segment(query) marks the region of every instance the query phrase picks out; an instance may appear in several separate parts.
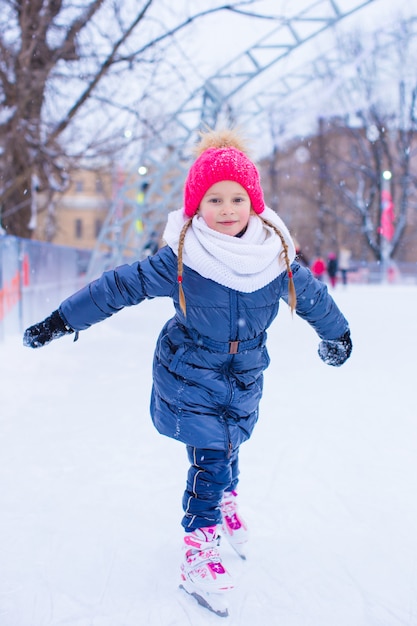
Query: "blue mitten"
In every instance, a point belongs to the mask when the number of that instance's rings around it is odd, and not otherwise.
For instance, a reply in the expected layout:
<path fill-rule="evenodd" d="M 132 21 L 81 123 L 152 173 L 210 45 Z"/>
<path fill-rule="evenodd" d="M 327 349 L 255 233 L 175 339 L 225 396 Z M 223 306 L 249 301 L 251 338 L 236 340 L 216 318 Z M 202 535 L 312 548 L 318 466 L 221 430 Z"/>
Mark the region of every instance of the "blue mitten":
<path fill-rule="evenodd" d="M 352 343 L 349 329 L 343 336 L 335 340 L 322 340 L 319 345 L 318 349 L 318 353 L 321 359 L 327 364 L 333 366 L 341 366 L 349 358 L 352 351 Z"/>
<path fill-rule="evenodd" d="M 57 310 L 44 320 L 32 326 L 25 330 L 23 338 L 23 344 L 28 347 L 35 348 L 41 347 L 66 334 L 70 334 L 75 331 L 66 324 Z"/>

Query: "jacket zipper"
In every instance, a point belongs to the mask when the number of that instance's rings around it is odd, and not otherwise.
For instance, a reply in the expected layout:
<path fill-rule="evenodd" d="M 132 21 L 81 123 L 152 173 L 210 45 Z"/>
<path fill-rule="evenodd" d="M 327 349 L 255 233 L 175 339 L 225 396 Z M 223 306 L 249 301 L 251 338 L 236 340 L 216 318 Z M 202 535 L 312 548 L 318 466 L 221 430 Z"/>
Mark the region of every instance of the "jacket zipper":
<path fill-rule="evenodd" d="M 230 321 L 229 336 L 229 340 L 238 340 L 238 332 L 237 297 L 237 293 L 232 290 L 229 293 L 229 299 Z"/>

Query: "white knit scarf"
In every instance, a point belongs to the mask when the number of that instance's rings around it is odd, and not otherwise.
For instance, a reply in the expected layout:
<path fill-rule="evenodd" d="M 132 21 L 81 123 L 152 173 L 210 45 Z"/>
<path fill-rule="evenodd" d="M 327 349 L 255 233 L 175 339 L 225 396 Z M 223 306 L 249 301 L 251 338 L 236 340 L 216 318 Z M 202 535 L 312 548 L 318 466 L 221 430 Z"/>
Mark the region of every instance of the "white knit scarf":
<path fill-rule="evenodd" d="M 184 264 L 203 276 L 229 288 L 247 293 L 251 293 L 267 285 L 286 269 L 285 261 L 281 253 L 283 249 L 281 241 L 275 231 L 266 225 L 255 215 L 251 216 L 245 232 L 240 238 L 220 233 L 208 227 L 204 219 L 196 214 L 184 240 L 183 257 Z M 181 208 L 169 214 L 163 238 L 177 256 L 180 235 L 182 228 L 188 219 Z M 288 245 L 288 255 L 291 264 L 295 257 L 295 248 L 288 230 L 283 222 L 274 211 L 266 207 L 261 215 L 278 227 Z"/>

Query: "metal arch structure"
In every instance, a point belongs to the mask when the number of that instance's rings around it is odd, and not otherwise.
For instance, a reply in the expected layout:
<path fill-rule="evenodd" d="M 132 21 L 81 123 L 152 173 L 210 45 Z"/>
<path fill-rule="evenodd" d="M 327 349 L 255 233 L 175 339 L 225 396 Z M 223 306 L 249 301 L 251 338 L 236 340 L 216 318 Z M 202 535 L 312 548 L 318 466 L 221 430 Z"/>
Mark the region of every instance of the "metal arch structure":
<path fill-rule="evenodd" d="M 296 50 L 340 21 L 377 0 L 353 0 L 348 9 L 342 9 L 337 0 L 318 0 L 292 18 L 280 19 L 280 24 L 244 52 L 216 72 L 187 98 L 165 124 L 157 139 L 147 152 L 145 165 L 149 168 L 146 182 L 138 176 L 121 185 L 117 192 L 92 254 L 87 276 L 90 281 L 103 271 L 127 261 L 143 257 L 147 241 L 160 222 L 164 222 L 167 212 L 180 206 L 183 185 L 189 163 L 186 155 L 201 128 L 215 128 L 221 115 L 230 122 L 232 117 L 230 103 L 235 94 L 244 92 L 244 88 Z M 303 67 L 279 77 L 274 77 L 273 87 L 251 95 L 246 107 L 239 111 L 240 121 L 260 115 L 273 100 L 279 98 L 280 104 L 296 92 L 323 76 L 323 58 Z M 344 62 L 336 58 L 331 63 L 333 71 Z M 166 134 L 166 145 L 161 145 L 161 137 Z"/>

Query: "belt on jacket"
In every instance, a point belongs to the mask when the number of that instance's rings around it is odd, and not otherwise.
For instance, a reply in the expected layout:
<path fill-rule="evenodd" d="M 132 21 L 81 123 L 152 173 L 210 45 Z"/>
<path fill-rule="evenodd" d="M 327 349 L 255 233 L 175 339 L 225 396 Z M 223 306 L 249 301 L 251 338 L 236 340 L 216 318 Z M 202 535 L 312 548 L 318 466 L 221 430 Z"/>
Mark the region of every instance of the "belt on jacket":
<path fill-rule="evenodd" d="M 216 341 L 206 337 L 202 336 L 197 332 L 191 329 L 187 328 L 186 331 L 192 338 L 194 342 L 201 346 L 216 352 L 228 354 L 236 354 L 245 351 L 254 349 L 265 345 L 266 337 L 266 331 L 254 338 L 249 340 L 222 342 Z"/>

